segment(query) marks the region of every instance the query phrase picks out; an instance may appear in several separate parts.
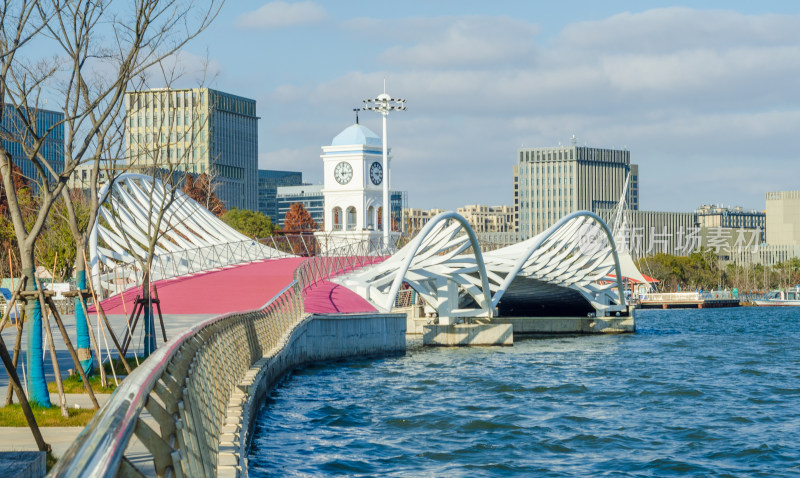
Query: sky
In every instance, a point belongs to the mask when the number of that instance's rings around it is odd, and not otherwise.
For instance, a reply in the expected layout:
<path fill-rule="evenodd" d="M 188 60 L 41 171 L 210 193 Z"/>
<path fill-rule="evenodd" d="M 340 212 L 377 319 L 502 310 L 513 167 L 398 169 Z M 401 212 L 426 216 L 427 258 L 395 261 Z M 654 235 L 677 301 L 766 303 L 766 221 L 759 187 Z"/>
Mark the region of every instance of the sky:
<path fill-rule="evenodd" d="M 800 88 L 800 2 L 705 1 L 679 2 L 629 1 L 418 1 L 388 2 L 325 1 L 275 2 L 228 0 L 212 26 L 186 47 L 180 58 L 186 72 L 181 87 L 197 87 L 199 66 L 207 56 L 206 86 L 257 100 L 259 120 L 259 168 L 302 171 L 306 182 L 322 183 L 321 147 L 356 120 L 352 109 L 382 92 L 385 79 L 389 95 L 407 99 L 408 110 L 389 115 L 389 144 L 393 151 L 392 188 L 407 191 L 410 207 L 453 209 L 469 204 L 513 204 L 512 175 L 518 148 L 567 145 L 573 133 L 581 146 L 628 149 L 640 172 L 640 205 L 643 210 L 691 211 L 703 204 L 719 204 L 764 210 L 766 191 L 800 189 Z M 362 111 L 361 123 L 380 135 L 380 114 Z"/>

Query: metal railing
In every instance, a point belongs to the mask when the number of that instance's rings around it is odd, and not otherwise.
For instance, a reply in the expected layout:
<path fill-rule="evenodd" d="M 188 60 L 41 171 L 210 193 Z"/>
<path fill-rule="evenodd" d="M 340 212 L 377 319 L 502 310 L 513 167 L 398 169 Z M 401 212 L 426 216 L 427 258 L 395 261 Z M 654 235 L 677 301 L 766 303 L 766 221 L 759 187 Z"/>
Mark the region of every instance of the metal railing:
<path fill-rule="evenodd" d="M 331 241 L 339 246 L 326 249 L 322 254 L 310 257 L 297 268 L 294 275 L 295 280 L 300 284 L 302 292 L 306 293 L 310 289 L 338 275 L 384 261 L 390 256 L 389 251 L 395 251 L 408 239 L 404 236 L 399 236 L 390 248 L 383 248 L 381 239 L 377 241 L 367 239 L 359 241 L 345 240 Z"/>
<path fill-rule="evenodd" d="M 51 476 L 144 476 L 144 472 L 133 463 L 134 450 L 130 447 L 134 434 L 149 454 L 145 461 L 151 463 L 158 476 L 196 477 L 216 475 L 220 432 L 224 424 L 228 402 L 237 385 L 253 364 L 284 341 L 304 316 L 300 285 L 294 281 L 259 310 L 222 315 L 203 322 L 182 333 L 157 350 L 127 377 L 105 405 L 94 417 L 51 472 Z"/>
<path fill-rule="evenodd" d="M 315 256 L 306 260 L 295 270 L 294 277 L 304 293 L 335 276 L 381 262 L 389 256 L 381 254 L 373 248 L 374 244 L 369 241 L 363 241 L 346 245 L 327 252 L 325 256 Z"/>
<path fill-rule="evenodd" d="M 668 302 L 691 301 L 714 300 L 732 300 L 739 297 L 733 297 L 732 291 L 712 291 L 704 292 L 696 291 L 694 292 L 657 293 L 650 293 L 644 294 L 639 297 L 640 302 Z"/>
<path fill-rule="evenodd" d="M 152 282 L 199 273 L 247 262 L 292 256 L 315 257 L 320 254 L 322 244 L 330 243 L 339 247 L 328 248 L 324 255 L 330 257 L 343 257 L 349 245 L 341 245 L 344 240 L 318 233 L 278 235 L 260 239 L 253 239 L 162 254 L 154 256 L 151 268 Z M 118 263 L 112 266 L 100 262 L 99 269 L 92 272 L 101 299 L 134 287 L 140 287 L 143 279 L 142 269 L 137 261 L 125 263 Z M 364 250 L 373 255 L 384 248 L 375 241 L 363 240 L 350 247 L 360 255 Z M 399 234 L 390 250 L 395 250 L 407 241 L 407 237 Z"/>

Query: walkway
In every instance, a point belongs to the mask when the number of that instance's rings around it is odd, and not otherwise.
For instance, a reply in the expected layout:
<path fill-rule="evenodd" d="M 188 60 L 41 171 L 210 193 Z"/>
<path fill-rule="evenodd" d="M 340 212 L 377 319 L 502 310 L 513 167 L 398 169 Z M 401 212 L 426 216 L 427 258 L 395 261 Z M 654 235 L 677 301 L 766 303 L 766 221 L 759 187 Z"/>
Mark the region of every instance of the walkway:
<path fill-rule="evenodd" d="M 261 261 L 183 277 L 155 282 L 161 304 L 162 314 L 206 314 L 213 315 L 259 308 L 292 282 L 295 269 L 303 262 L 304 258 L 287 258 Z M 306 311 L 310 313 L 354 313 L 376 311 L 369 303 L 348 289 L 328 282 L 324 282 L 312 290 L 305 300 Z M 132 289 L 122 294 L 101 302 L 107 315 L 130 314 L 134 300 L 140 290 Z"/>

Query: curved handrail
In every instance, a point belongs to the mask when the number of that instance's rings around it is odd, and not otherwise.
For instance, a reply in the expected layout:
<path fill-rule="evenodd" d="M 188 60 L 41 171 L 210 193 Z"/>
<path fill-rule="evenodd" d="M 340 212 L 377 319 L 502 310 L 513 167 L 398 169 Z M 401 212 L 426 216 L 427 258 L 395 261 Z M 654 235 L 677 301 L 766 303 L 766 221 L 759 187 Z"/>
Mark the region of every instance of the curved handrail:
<path fill-rule="evenodd" d="M 252 312 L 264 311 L 278 303 L 297 286 L 297 281 L 293 282 L 278 293 L 259 310 L 224 314 L 204 321 L 180 333 L 156 351 L 126 378 L 110 399 L 92 419 L 72 444 L 50 473 L 53 477 L 116 476 L 123 462 L 124 453 L 132 436 L 140 424 L 142 411 L 152 399 L 150 395 L 168 370 L 177 361 L 191 361 L 193 357 L 184 356 L 183 348 L 195 339 L 201 340 L 200 335 L 203 331 L 223 322 L 245 317 Z M 173 416 L 169 416 L 173 430 L 180 418 Z M 285 316 L 283 312 L 279 312 L 278 320 L 284 320 Z M 181 366 L 188 369 L 189 365 L 184 362 Z M 177 386 L 183 386 L 181 381 Z M 300 310 L 300 317 L 304 313 Z"/>

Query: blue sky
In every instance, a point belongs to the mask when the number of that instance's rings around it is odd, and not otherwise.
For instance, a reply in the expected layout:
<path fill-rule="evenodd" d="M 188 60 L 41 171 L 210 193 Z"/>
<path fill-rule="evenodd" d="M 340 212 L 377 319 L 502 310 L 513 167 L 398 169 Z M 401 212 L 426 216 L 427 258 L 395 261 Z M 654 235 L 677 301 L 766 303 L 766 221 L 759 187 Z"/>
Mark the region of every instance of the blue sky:
<path fill-rule="evenodd" d="M 796 146 L 800 123 L 800 2 L 693 1 L 684 3 L 643 1 L 496 1 L 492 2 L 438 1 L 370 2 L 339 1 L 267 2 L 230 0 L 212 27 L 189 45 L 181 59 L 187 74 L 178 86 L 196 86 L 195 72 L 201 56 L 208 55 L 212 75 L 207 86 L 258 100 L 260 168 L 302 170 L 307 181 L 321 183 L 320 147 L 354 121 L 352 109 L 381 91 L 384 77 L 390 94 L 408 99 L 408 111 L 389 116 L 389 140 L 394 153 L 392 187 L 407 191 L 411 207 L 453 209 L 466 204 L 512 204 L 512 169 L 519 146 L 554 146 L 576 134 L 579 143 L 599 147 L 627 147 L 640 167 L 641 209 L 688 211 L 702 204 L 717 203 L 763 209 L 765 191 L 800 189 L 800 149 Z M 361 123 L 380 133 L 380 120 L 376 113 L 362 112 Z"/>

